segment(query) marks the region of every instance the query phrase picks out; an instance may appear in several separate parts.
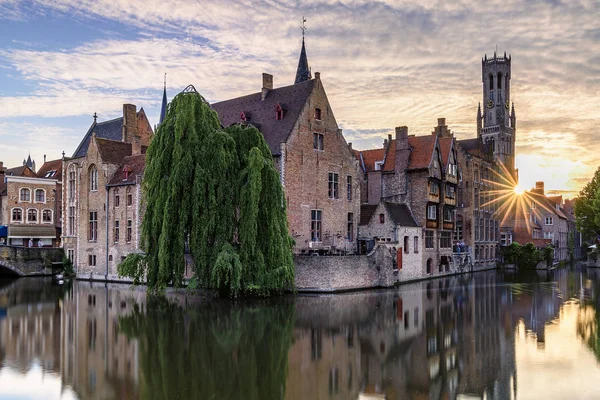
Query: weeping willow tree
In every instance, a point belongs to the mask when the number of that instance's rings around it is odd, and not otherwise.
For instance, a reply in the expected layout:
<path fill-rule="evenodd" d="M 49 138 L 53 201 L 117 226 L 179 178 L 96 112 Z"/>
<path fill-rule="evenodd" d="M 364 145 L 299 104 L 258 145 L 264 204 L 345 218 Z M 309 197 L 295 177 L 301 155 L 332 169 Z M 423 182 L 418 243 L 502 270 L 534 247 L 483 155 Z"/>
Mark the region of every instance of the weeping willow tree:
<path fill-rule="evenodd" d="M 254 126 L 236 125 L 223 129 L 216 113 L 196 90 L 179 93 L 169 105 L 167 113 L 147 151 L 143 188 L 146 207 L 141 230 L 142 245 L 146 251 L 145 255 L 131 255 L 119 267 L 119 275 L 133 277 L 137 284 L 145 279 L 149 287 L 161 290 L 168 284 L 182 285 L 185 264 L 184 253 L 187 242 L 194 262 L 193 284 L 199 287 L 220 289 L 234 296 L 241 294 L 266 295 L 293 287 L 294 275 L 292 252 L 293 241 L 288 234 L 284 195 L 270 150 L 261 133 Z"/>
<path fill-rule="evenodd" d="M 294 303 L 286 300 L 271 304 L 237 304 L 214 301 L 191 308 L 185 309 L 170 302 L 164 296 L 148 296 L 144 313 L 138 305 L 130 315 L 119 318 L 119 329 L 130 338 L 139 340 L 140 350 L 140 397 L 156 399 L 183 399 L 187 398 L 210 399 L 285 399 L 288 365 L 288 355 L 293 342 Z"/>

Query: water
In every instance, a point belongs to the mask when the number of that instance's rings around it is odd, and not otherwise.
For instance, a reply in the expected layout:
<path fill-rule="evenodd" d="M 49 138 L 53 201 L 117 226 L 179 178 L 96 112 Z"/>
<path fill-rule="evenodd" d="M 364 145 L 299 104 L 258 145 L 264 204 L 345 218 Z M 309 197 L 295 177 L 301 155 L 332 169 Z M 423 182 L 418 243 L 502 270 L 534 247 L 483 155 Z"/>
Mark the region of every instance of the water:
<path fill-rule="evenodd" d="M 405 285 L 397 290 L 366 291 L 343 294 L 288 296 L 270 301 L 242 301 L 234 303 L 225 300 L 173 295 L 166 299 L 147 298 L 144 291 L 120 285 L 75 282 L 70 286 L 60 286 L 47 279 L 0 280 L 0 399 L 428 399 L 600 399 L 600 333 L 598 329 L 600 298 L 600 271 L 565 269 L 522 276 L 494 271 Z"/>

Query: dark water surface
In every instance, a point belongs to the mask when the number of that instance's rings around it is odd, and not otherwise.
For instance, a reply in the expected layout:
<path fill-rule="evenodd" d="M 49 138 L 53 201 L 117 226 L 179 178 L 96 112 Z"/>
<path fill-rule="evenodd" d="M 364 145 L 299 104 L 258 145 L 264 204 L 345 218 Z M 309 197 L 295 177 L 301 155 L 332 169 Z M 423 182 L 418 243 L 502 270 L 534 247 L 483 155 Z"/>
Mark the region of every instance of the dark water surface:
<path fill-rule="evenodd" d="M 600 270 L 564 269 L 523 275 L 493 271 L 406 285 L 396 290 L 367 291 L 333 295 L 308 295 L 288 296 L 270 301 L 232 302 L 179 295 L 164 299 L 147 298 L 144 291 L 124 285 L 75 282 L 70 286 L 60 286 L 47 279 L 0 280 L 0 399 L 431 399 L 600 399 L 600 313 Z"/>

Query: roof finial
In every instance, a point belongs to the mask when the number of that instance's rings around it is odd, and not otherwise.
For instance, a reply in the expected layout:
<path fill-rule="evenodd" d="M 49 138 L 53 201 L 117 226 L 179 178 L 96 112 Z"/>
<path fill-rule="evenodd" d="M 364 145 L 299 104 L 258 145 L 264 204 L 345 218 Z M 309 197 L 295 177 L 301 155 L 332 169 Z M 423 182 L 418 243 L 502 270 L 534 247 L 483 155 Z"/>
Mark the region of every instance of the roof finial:
<path fill-rule="evenodd" d="M 301 28 L 303 40 L 304 42 L 305 30 L 306 30 L 305 23 L 307 20 L 303 15 L 302 20 L 302 26 Z"/>
<path fill-rule="evenodd" d="M 94 124 L 95 123 L 97 119 L 97 116 L 96 111 L 93 116 L 94 120 Z"/>
<path fill-rule="evenodd" d="M 164 88 L 166 91 L 166 80 L 167 74 L 165 71 L 164 76 Z"/>

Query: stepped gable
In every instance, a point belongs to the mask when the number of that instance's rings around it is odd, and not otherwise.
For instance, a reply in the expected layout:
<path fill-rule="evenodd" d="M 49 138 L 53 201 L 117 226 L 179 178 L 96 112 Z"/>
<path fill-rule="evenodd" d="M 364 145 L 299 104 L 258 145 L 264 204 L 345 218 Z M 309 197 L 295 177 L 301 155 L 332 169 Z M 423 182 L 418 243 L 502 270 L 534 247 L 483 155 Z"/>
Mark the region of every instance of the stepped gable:
<path fill-rule="evenodd" d="M 217 112 L 222 126 L 226 127 L 238 123 L 245 123 L 253 125 L 261 131 L 273 155 L 277 157 L 281 153 L 280 144 L 286 142 L 296 123 L 313 89 L 315 80 L 311 79 L 297 84 L 269 90 L 267 96 L 262 101 L 262 93 L 260 92 L 212 104 L 212 108 Z M 276 120 L 276 107 L 278 103 L 284 110 L 283 119 Z M 246 122 L 241 119 L 242 112 L 246 117 Z"/>

